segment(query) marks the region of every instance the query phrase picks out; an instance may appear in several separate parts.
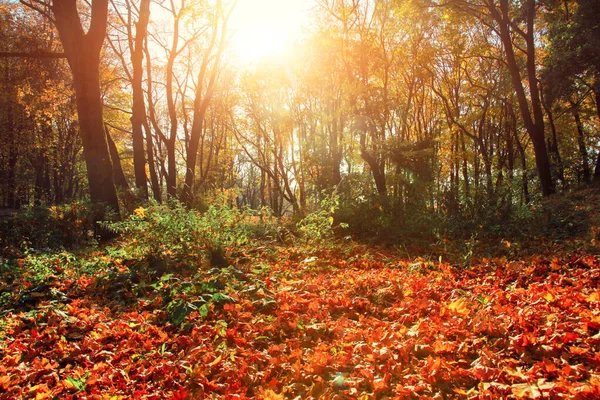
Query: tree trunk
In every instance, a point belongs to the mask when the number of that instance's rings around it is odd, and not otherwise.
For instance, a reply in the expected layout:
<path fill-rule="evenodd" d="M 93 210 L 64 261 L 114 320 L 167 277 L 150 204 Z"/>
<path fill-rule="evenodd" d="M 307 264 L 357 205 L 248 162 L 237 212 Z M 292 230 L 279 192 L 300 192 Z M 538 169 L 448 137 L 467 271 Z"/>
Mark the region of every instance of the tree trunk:
<path fill-rule="evenodd" d="M 214 21 L 212 26 L 213 32 L 208 47 L 205 51 L 201 66 L 197 78 L 194 105 L 194 112 L 189 144 L 187 151 L 185 182 L 181 198 L 183 202 L 190 204 L 192 197 L 199 144 L 208 107 L 213 97 L 219 70 L 221 58 L 226 42 L 227 23 L 230 13 L 223 15 L 220 2 L 218 2 Z M 205 90 L 203 91 L 205 79 L 206 79 L 209 66 L 209 62 L 214 59 L 213 63 Z M 224 25 L 219 27 L 219 21 Z M 221 36 L 219 39 L 219 28 Z M 216 53 L 212 53 L 216 48 Z M 222 17 L 222 21 L 218 20 Z"/>
<path fill-rule="evenodd" d="M 600 71 L 597 71 L 595 84 L 593 92 L 594 92 L 597 114 L 600 123 Z M 597 157 L 593 180 L 595 182 L 600 182 L 600 152 L 599 150 Z"/>
<path fill-rule="evenodd" d="M 150 14 L 149 0 L 141 0 L 140 4 L 139 19 L 136 25 L 136 35 L 133 47 L 131 50 L 132 76 L 132 117 L 131 115 L 134 162 L 134 168 L 136 188 L 141 191 L 142 196 L 146 199 L 148 198 L 147 178 L 145 168 L 145 164 L 143 128 L 146 118 L 146 113 L 142 83 L 143 79 L 143 43 L 146 36 L 146 32 Z"/>
<path fill-rule="evenodd" d="M 578 133 L 578 144 L 581 157 L 582 165 L 582 173 L 584 182 L 589 183 L 591 178 L 591 173 L 590 169 L 586 143 L 585 140 L 585 134 L 579 113 L 577 104 L 571 103 L 571 111 L 575 120 Z"/>
<path fill-rule="evenodd" d="M 556 175 L 558 180 L 562 183 L 563 189 L 565 185 L 564 170 L 562 159 L 558 146 L 557 134 L 554 120 L 554 116 L 552 110 L 552 105 L 545 101 L 543 94 L 543 89 L 539 92 L 542 96 L 541 101 L 547 116 L 551 131 L 552 137 L 548 139 L 548 150 L 550 154 L 554 160 L 556 167 Z"/>
<path fill-rule="evenodd" d="M 76 97 L 79 125 L 87 171 L 89 190 L 92 202 L 111 207 L 118 216 L 119 208 L 109 151 L 104 130 L 99 75 L 100 53 L 106 32 L 108 0 L 93 0 L 90 27 L 87 33 L 84 32 L 78 13 L 76 0 L 53 1 L 52 9 L 59 34 L 67 59 L 72 71 Z M 102 218 L 103 216 L 99 214 L 95 217 Z"/>
<path fill-rule="evenodd" d="M 109 132 L 108 128 L 106 126 L 106 137 L 109 148 L 113 170 L 113 174 L 116 186 L 124 190 L 130 189 L 121 165 L 117 147 L 115 143 L 112 139 Z"/>
<path fill-rule="evenodd" d="M 165 144 L 167 148 L 167 174 L 166 178 L 167 192 L 169 198 L 175 198 L 177 190 L 177 169 L 176 162 L 175 141 L 176 137 L 174 135 L 173 140 L 169 139 Z"/>
<path fill-rule="evenodd" d="M 509 16 L 509 0 L 500 0 L 500 11 L 491 1 L 488 5 L 490 12 L 500 27 L 500 36 L 506 55 L 506 60 L 518 101 L 520 111 L 528 134 L 533 144 L 537 170 L 540 181 L 543 196 L 548 196 L 555 193 L 555 189 L 551 174 L 550 165 L 545 139 L 543 115 L 536 75 L 534 33 L 533 29 L 535 13 L 535 0 L 527 0 L 526 4 L 527 32 L 524 32 L 527 45 L 526 49 L 527 55 L 527 77 L 531 102 L 529 102 L 523 85 L 518 62 L 516 58 L 512 35 L 510 26 L 511 22 Z M 533 117 L 530 111 L 530 105 L 533 112 Z"/>

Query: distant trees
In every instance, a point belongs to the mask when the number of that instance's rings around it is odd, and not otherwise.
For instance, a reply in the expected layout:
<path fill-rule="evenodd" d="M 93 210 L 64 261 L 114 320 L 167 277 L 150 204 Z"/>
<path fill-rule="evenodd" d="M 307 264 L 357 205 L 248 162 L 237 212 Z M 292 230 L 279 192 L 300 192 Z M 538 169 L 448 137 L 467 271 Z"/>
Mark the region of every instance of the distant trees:
<path fill-rule="evenodd" d="M 71 75 L 66 71 L 63 59 L 53 57 L 60 45 L 51 24 L 36 12 L 27 9 L 17 12 L 19 4 L 2 3 L 0 7 L 0 53 L 12 55 L 0 57 L 0 207 L 16 208 L 29 204 L 56 203 L 68 202 L 81 195 L 84 184 L 79 171 L 82 147 L 78 129 Z M 24 57 L 31 54 L 35 57 Z"/>
<path fill-rule="evenodd" d="M 17 21 L 16 5 L 2 5 L 8 26 L 31 25 L 29 34 L 3 28 L 2 34 L 28 43 L 27 49 L 46 56 L 31 64 L 46 81 L 28 75 L 14 47 L 2 48 L 4 106 L 0 113 L 4 139 L 0 146 L 3 169 L 4 204 L 65 201 L 79 194 L 82 183 L 78 149 L 83 148 L 91 199 L 117 207 L 115 183 L 121 188 L 134 187 L 142 199 L 178 198 L 190 206 L 201 206 L 214 190 L 239 189 L 238 204 L 269 207 L 278 215 L 306 213 L 327 189 L 338 188 L 347 218 L 394 223 L 442 214 L 462 221 L 480 218 L 501 218 L 541 197 L 585 183 L 600 174 L 599 62 L 595 40 L 600 24 L 587 17 L 597 10 L 595 1 L 547 1 L 469 0 L 400 2 L 389 0 L 318 0 L 314 26 L 286 57 L 265 60 L 247 69 L 234 63 L 228 52 L 231 14 L 235 3 L 222 0 L 196 1 L 101 0 L 77 7 L 76 1 L 50 2 L 22 0 L 55 23 L 61 44 L 42 40 L 33 16 Z M 72 69 L 71 79 L 60 60 L 47 55 L 62 50 Z M 71 93 L 77 95 L 78 124 L 68 108 Z M 60 80 L 65 87 L 59 94 L 48 89 Z M 30 176 L 30 183 L 19 189 L 19 176 Z M 56 96 L 60 109 L 48 103 L 49 96 Z"/>

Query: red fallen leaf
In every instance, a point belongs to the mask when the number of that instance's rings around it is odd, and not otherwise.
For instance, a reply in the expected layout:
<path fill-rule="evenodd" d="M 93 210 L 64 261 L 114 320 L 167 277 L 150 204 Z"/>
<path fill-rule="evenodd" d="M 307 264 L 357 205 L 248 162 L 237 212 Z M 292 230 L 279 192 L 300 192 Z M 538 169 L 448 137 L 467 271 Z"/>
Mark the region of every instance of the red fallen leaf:
<path fill-rule="evenodd" d="M 389 390 L 390 386 L 389 383 L 391 379 L 391 375 L 388 373 L 386 373 L 383 378 L 378 378 L 373 381 L 373 390 L 375 394 Z"/>
<path fill-rule="evenodd" d="M 543 367 L 544 371 L 550 375 L 556 374 L 558 372 L 558 368 L 555 363 L 548 359 L 544 359 L 543 362 Z"/>
<path fill-rule="evenodd" d="M 562 340 L 563 343 L 565 344 L 576 341 L 579 337 L 580 336 L 573 332 L 567 332 L 564 336 Z"/>
<path fill-rule="evenodd" d="M 283 394 L 278 394 L 272 390 L 271 389 L 267 389 L 265 390 L 261 390 L 260 393 L 260 398 L 264 400 L 283 400 L 284 398 Z"/>
<path fill-rule="evenodd" d="M 484 366 L 480 365 L 474 366 L 471 370 L 474 376 L 478 379 L 482 381 L 491 381 L 494 376 L 498 373 L 497 369 Z"/>
<path fill-rule="evenodd" d="M 173 393 L 172 399 L 175 400 L 186 400 L 190 398 L 190 394 L 186 389 L 182 388 L 177 391 Z"/>
<path fill-rule="evenodd" d="M 374 375 L 372 371 L 368 369 L 364 369 L 364 368 L 359 371 L 359 373 L 364 377 L 365 377 L 370 384 L 373 384 L 374 380 Z"/>

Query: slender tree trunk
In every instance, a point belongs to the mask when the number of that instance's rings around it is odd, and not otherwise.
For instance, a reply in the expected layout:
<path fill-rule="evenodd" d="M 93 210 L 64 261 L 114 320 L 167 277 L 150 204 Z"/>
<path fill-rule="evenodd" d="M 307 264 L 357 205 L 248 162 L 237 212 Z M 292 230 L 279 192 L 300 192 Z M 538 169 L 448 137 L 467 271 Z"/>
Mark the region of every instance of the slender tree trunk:
<path fill-rule="evenodd" d="M 174 136 L 165 143 L 167 150 L 167 173 L 166 177 L 167 193 L 169 198 L 175 198 L 177 190 L 177 169 L 176 160 L 175 141 L 176 137 Z"/>
<path fill-rule="evenodd" d="M 558 146 L 557 133 L 551 104 L 546 104 L 543 94 L 543 90 L 540 90 L 540 94 L 542 95 L 541 101 L 547 116 L 548 116 L 548 121 L 551 129 L 552 137 L 548 139 L 548 150 L 550 154 L 554 159 L 556 167 L 556 173 L 557 179 L 561 182 L 564 190 L 565 181 L 564 174 L 564 169 L 561 155 Z"/>
<path fill-rule="evenodd" d="M 113 170 L 113 174 L 116 186 L 124 191 L 130 189 L 121 165 L 118 150 L 115 143 L 109 133 L 108 127 L 105 128 L 106 133 L 106 137 L 110 153 Z"/>
<path fill-rule="evenodd" d="M 578 143 L 582 164 L 582 173 L 584 182 L 589 183 L 591 178 L 591 173 L 589 165 L 589 160 L 585 138 L 585 134 L 581 120 L 577 104 L 571 102 L 571 111 L 575 120 L 578 133 Z"/>
<path fill-rule="evenodd" d="M 531 201 L 529 190 L 526 154 L 525 149 L 519 140 L 517 131 L 515 130 L 514 134 L 515 136 L 515 142 L 520 156 L 522 167 L 522 186 L 523 196 L 525 204 L 529 204 Z"/>
<path fill-rule="evenodd" d="M 136 188 L 141 191 L 142 196 L 147 199 L 148 195 L 147 178 L 145 168 L 146 161 L 144 151 L 144 146 L 143 127 L 146 122 L 146 113 L 142 83 L 143 79 L 143 59 L 144 51 L 143 47 L 150 15 L 149 0 L 141 0 L 140 5 L 139 18 L 136 25 L 135 40 L 131 50 L 132 76 L 132 97 L 133 99 L 131 120 L 132 124 L 133 148 L 134 158 L 134 168 Z"/>
<path fill-rule="evenodd" d="M 147 159 L 148 163 L 148 167 L 150 174 L 153 196 L 156 201 L 160 203 L 162 199 L 162 193 L 156 168 L 154 154 L 154 146 L 151 129 L 146 121 L 145 127 L 146 147 Z"/>
<path fill-rule="evenodd" d="M 462 171 L 464 188 L 465 196 L 465 200 L 468 206 L 471 204 L 470 187 L 468 169 L 468 162 L 465 142 L 464 133 L 461 133 L 460 138 L 461 143 L 462 161 Z"/>
<path fill-rule="evenodd" d="M 194 112 L 189 144 L 187 148 L 187 153 L 185 182 L 182 194 L 182 201 L 189 204 L 192 198 L 199 144 L 200 139 L 202 135 L 207 110 L 214 95 L 215 87 L 219 71 L 221 58 L 226 42 L 227 23 L 230 13 L 223 14 L 222 6 L 219 0 L 213 24 L 213 31 L 209 45 L 205 52 L 196 82 L 196 88 L 194 104 Z M 214 58 L 213 64 L 204 91 L 204 81 L 206 79 L 210 61 Z M 218 26 L 220 22 L 223 26 Z M 212 50 L 216 50 L 214 54 Z"/>
<path fill-rule="evenodd" d="M 156 145 L 159 149 L 161 141 L 164 138 L 164 134 L 160 128 L 156 119 L 152 93 L 153 89 L 152 76 L 152 65 L 147 43 L 147 39 L 144 43 L 144 52 L 146 57 L 147 91 L 148 115 L 144 125 L 146 137 L 146 146 L 148 165 L 150 173 L 153 194 L 156 201 L 161 203 L 162 199 L 162 189 L 161 180 L 157 172 L 158 167 L 155 158 L 155 150 L 152 132 L 148 118 L 152 124 L 152 127 L 156 133 L 157 136 Z"/>
<path fill-rule="evenodd" d="M 329 137 L 329 142 L 332 160 L 332 168 L 331 172 L 332 176 L 332 185 L 337 186 L 341 181 L 341 173 L 340 168 L 342 157 L 342 151 L 339 144 L 339 136 L 340 129 L 343 129 L 343 124 L 338 124 L 338 119 L 334 118 L 331 131 Z"/>
<path fill-rule="evenodd" d="M 15 91 L 13 86 L 9 81 L 9 75 L 8 62 L 5 67 L 5 75 L 6 83 L 9 88 L 9 95 L 6 103 L 7 107 L 6 111 L 7 119 L 6 129 L 9 136 L 7 145 L 8 149 L 8 170 L 6 171 L 7 179 L 7 194 L 6 203 L 9 208 L 17 208 L 16 193 L 16 172 L 18 157 L 17 144 L 16 142 L 17 132 L 15 132 L 15 112 L 14 105 L 16 101 Z"/>
<path fill-rule="evenodd" d="M 600 71 L 597 71 L 595 84 L 593 92 L 594 92 L 597 113 L 599 122 L 600 122 Z M 599 150 L 597 157 L 593 180 L 595 182 L 600 182 L 600 152 Z"/>
<path fill-rule="evenodd" d="M 545 137 L 543 115 L 536 75 L 534 34 L 535 0 L 527 0 L 525 4 L 527 23 L 527 32 L 525 32 L 527 59 L 526 68 L 531 102 L 529 102 L 522 82 L 519 64 L 516 58 L 510 25 L 509 0 L 500 0 L 500 11 L 492 1 L 488 3 L 489 10 L 499 26 L 501 40 L 505 51 L 507 64 L 513 85 L 516 93 L 520 111 L 528 134 L 532 142 L 535 156 L 536 165 L 543 195 L 548 196 L 555 193 L 555 189 L 551 174 L 550 163 L 546 146 Z M 530 105 L 533 115 L 530 110 Z"/>

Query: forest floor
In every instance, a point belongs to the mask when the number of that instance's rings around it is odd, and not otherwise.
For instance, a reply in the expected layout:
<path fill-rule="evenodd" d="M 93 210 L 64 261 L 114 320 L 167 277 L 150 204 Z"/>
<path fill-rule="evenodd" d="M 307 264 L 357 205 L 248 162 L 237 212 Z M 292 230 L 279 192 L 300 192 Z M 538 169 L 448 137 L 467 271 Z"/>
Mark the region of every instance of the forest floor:
<path fill-rule="evenodd" d="M 576 243 L 559 248 L 554 245 L 536 255 L 476 257 L 469 253 L 450 256 L 411 257 L 405 250 L 378 248 L 346 242 L 319 249 L 304 247 L 259 247 L 231 254 L 231 266 L 221 269 L 206 267 L 154 277 L 130 260 L 99 250 L 80 254 L 24 255 L 13 268 L 3 267 L 0 279 L 0 399 L 126 399 L 217 399 L 255 399 L 518 398 L 600 398 L 600 258 Z M 511 242 L 494 243 L 510 250 Z"/>

